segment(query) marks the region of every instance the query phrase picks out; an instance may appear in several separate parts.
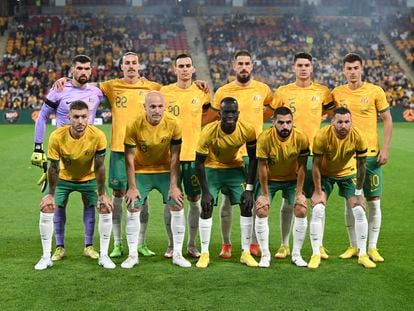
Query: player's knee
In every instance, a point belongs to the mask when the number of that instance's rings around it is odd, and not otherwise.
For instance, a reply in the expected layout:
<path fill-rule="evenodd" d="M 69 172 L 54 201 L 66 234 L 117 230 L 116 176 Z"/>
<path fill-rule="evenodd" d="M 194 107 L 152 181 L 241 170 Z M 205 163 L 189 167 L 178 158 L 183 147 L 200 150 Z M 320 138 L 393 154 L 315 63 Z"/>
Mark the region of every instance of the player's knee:
<path fill-rule="evenodd" d="M 111 213 L 111 210 L 107 207 L 100 207 L 98 208 L 97 209 L 99 214 L 107 214 Z"/>
<path fill-rule="evenodd" d="M 55 206 L 51 204 L 50 205 L 46 205 L 41 208 L 41 212 L 49 214 L 53 214 L 55 210 Z"/>
<path fill-rule="evenodd" d="M 125 191 L 123 190 L 113 190 L 113 195 L 118 198 L 122 198 L 125 194 Z"/>
<path fill-rule="evenodd" d="M 183 206 L 175 205 L 168 205 L 168 207 L 170 210 L 171 211 L 181 211 L 183 208 Z"/>
<path fill-rule="evenodd" d="M 265 206 L 263 207 L 258 207 L 260 208 L 256 207 L 255 209 L 256 213 L 256 215 L 260 218 L 268 217 L 269 210 L 269 206 Z"/>
<path fill-rule="evenodd" d="M 128 205 L 127 210 L 131 213 L 136 213 L 141 211 L 142 210 L 142 206 L 136 206 L 132 207 L 131 205 Z"/>
<path fill-rule="evenodd" d="M 314 206 L 312 211 L 312 215 L 317 218 L 321 218 L 322 219 L 325 215 L 325 205 L 319 203 Z"/>
<path fill-rule="evenodd" d="M 300 205 L 295 205 L 293 211 L 294 209 L 294 215 L 299 218 L 303 218 L 306 217 L 307 210 L 306 207 L 304 207 Z"/>
<path fill-rule="evenodd" d="M 208 219 L 212 217 L 213 210 L 213 206 L 208 206 L 210 207 L 206 207 L 202 208 L 200 215 L 201 218 L 204 219 Z"/>
<path fill-rule="evenodd" d="M 254 214 L 252 214 L 252 209 L 253 209 L 251 205 L 247 205 L 247 204 L 240 203 L 240 206 L 241 216 L 246 217 L 250 217 Z"/>

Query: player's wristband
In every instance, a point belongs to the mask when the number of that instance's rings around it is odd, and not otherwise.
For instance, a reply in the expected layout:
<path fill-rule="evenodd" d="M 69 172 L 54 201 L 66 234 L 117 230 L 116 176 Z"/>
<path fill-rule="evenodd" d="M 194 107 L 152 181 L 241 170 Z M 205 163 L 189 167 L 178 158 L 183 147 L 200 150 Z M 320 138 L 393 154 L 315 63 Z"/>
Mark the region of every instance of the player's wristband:
<path fill-rule="evenodd" d="M 246 191 L 253 191 L 254 187 L 254 185 L 252 184 L 246 184 Z"/>
<path fill-rule="evenodd" d="M 35 142 L 34 151 L 35 152 L 39 152 L 43 153 L 43 149 L 42 144 L 36 143 Z"/>
<path fill-rule="evenodd" d="M 362 188 L 360 189 L 355 189 L 355 195 L 357 195 L 358 196 L 363 194 L 363 189 Z"/>

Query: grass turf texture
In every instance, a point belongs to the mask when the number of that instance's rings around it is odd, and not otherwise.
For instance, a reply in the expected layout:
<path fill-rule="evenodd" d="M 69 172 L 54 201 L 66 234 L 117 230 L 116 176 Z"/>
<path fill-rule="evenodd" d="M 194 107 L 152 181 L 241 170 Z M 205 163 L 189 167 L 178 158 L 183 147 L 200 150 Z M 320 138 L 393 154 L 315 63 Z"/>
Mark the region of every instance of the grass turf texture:
<path fill-rule="evenodd" d="M 153 258 L 140 258 L 140 264 L 132 270 L 121 269 L 120 264 L 124 258 L 116 260 L 117 269 L 109 271 L 99 267 L 96 261 L 83 257 L 83 229 L 80 195 L 72 195 L 67 213 L 66 241 L 67 257 L 48 270 L 39 272 L 34 270 L 34 265 L 41 256 L 41 246 L 38 228 L 39 211 L 38 206 L 42 195 L 35 184 L 41 173 L 40 169 L 30 165 L 33 142 L 33 125 L 0 125 L 1 200 L 0 217 L 1 221 L 0 258 L 0 297 L 4 310 L 26 309 L 31 310 L 43 310 L 47 308 L 79 310 L 114 309 L 177 309 L 181 310 L 224 309 L 228 310 L 253 309 L 319 310 L 346 309 L 398 310 L 409 309 L 414 302 L 411 290 L 414 285 L 413 252 L 414 222 L 414 194 L 412 187 L 414 148 L 414 124 L 395 124 L 390 161 L 384 168 L 383 224 L 379 244 L 380 250 L 386 261 L 370 271 L 358 265 L 356 259 L 340 260 L 337 256 L 347 248 L 348 241 L 343 219 L 343 200 L 339 198 L 336 189 L 328 203 L 324 243 L 330 252 L 330 259 L 322 262 L 320 268 L 315 271 L 294 267 L 289 260 L 273 260 L 270 269 L 250 268 L 239 263 L 240 250 L 239 209 L 234 207 L 232 236 L 233 244 L 233 259 L 223 260 L 218 258 L 221 242 L 219 228 L 218 207 L 214 211 L 213 230 L 210 251 L 211 265 L 206 269 L 197 269 L 192 259 L 193 267 L 189 269 L 178 268 L 162 256 L 167 246 L 159 194 L 152 192 L 150 199 L 150 220 L 148 228 L 148 246 L 158 254 Z M 280 194 L 279 192 L 270 212 L 270 247 L 273 255 L 279 245 L 279 216 Z M 311 251 L 308 234 L 302 252 L 305 261 L 310 259 Z M 95 246 L 99 249 L 99 237 L 96 223 Z M 104 129 L 109 136 L 109 127 L 105 125 Z"/>

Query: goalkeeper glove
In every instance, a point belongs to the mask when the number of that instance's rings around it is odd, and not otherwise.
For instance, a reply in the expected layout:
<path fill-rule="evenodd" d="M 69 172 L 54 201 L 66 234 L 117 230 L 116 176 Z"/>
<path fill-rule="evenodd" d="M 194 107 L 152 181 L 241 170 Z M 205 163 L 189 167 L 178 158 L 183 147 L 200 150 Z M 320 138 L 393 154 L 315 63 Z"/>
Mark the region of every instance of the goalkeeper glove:
<path fill-rule="evenodd" d="M 34 151 L 31 157 L 31 164 L 42 168 L 43 167 L 43 163 L 47 163 L 46 157 L 44 152 L 42 148 L 42 144 L 35 143 Z"/>
<path fill-rule="evenodd" d="M 45 192 L 46 189 L 48 185 L 47 172 L 47 162 L 44 162 L 42 166 L 43 166 L 43 172 L 40 178 L 37 182 L 37 186 L 38 184 L 41 188 L 41 192 Z"/>

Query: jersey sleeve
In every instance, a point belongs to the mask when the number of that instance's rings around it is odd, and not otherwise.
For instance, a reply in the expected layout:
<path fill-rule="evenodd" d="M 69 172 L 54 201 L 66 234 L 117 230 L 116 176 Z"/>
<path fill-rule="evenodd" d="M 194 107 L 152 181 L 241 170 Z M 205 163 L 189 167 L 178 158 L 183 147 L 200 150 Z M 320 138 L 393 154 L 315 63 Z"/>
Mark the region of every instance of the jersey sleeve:
<path fill-rule="evenodd" d="M 59 105 L 60 98 L 61 92 L 57 91 L 58 90 L 51 89 L 45 99 L 45 104 L 49 106 L 51 108 L 55 110 L 56 110 Z"/>
<path fill-rule="evenodd" d="M 210 140 L 210 136 L 211 132 L 210 129 L 211 127 L 210 126 L 206 126 L 202 131 L 200 137 L 196 151 L 196 153 L 204 155 L 208 155 L 209 153 L 209 149 L 211 141 Z"/>
<path fill-rule="evenodd" d="M 324 127 L 317 132 L 317 133 L 314 138 L 313 145 L 313 154 L 318 155 L 323 155 L 325 152 L 325 147 L 327 144 L 323 136 L 324 131 Z"/>
<path fill-rule="evenodd" d="M 59 145 L 59 140 L 56 136 L 55 132 L 52 132 L 52 133 L 49 138 L 48 146 L 48 150 L 47 155 L 48 159 L 58 161 L 60 160 Z"/>
<path fill-rule="evenodd" d="M 40 111 L 37 119 L 35 125 L 35 143 L 43 143 L 45 133 L 46 129 L 46 124 L 48 119 L 51 114 L 55 112 L 55 109 L 51 108 L 48 104 L 43 104 Z"/>
<path fill-rule="evenodd" d="M 125 135 L 124 144 L 129 147 L 133 148 L 136 147 L 137 142 L 136 142 L 135 138 L 136 128 L 136 122 L 132 122 L 134 123 L 131 123 L 127 126 Z"/>
<path fill-rule="evenodd" d="M 99 131 L 99 138 L 97 148 L 97 152 L 95 152 L 101 156 L 105 155 L 105 153 L 107 145 L 107 140 L 105 134 L 101 131 Z"/>
<path fill-rule="evenodd" d="M 279 87 L 275 92 L 273 99 L 270 105 L 270 107 L 274 110 L 278 108 L 279 107 L 283 106 L 282 96 L 281 94 L 281 90 Z"/>
<path fill-rule="evenodd" d="M 173 144 L 181 144 L 182 142 L 182 129 L 179 123 L 177 121 L 174 127 L 171 142 Z"/>
<path fill-rule="evenodd" d="M 266 135 L 267 131 L 264 131 L 259 135 L 256 148 L 256 157 L 259 159 L 268 159 L 268 150 L 266 142 Z"/>
<path fill-rule="evenodd" d="M 375 102 L 376 110 L 379 112 L 384 112 L 390 109 L 389 105 L 387 101 L 386 95 L 382 88 L 378 87 L 377 86 L 375 97 Z"/>
<path fill-rule="evenodd" d="M 109 96 L 110 94 L 111 86 L 112 80 L 107 80 L 109 81 L 100 82 L 98 85 L 98 86 L 102 92 L 105 96 Z M 110 101 L 109 103 L 111 104 Z"/>
<path fill-rule="evenodd" d="M 300 151 L 299 156 L 308 156 L 310 153 L 310 148 L 308 136 L 303 133 L 300 133 Z"/>
<path fill-rule="evenodd" d="M 356 148 L 356 157 L 366 157 L 368 149 L 367 140 L 365 136 L 362 132 L 358 131 L 357 131 Z"/>
<path fill-rule="evenodd" d="M 220 109 L 220 104 L 223 97 L 221 89 L 218 89 L 214 96 L 213 102 L 211 106 L 214 110 L 219 111 Z"/>
<path fill-rule="evenodd" d="M 324 87 L 323 96 L 323 109 L 324 111 L 332 109 L 335 107 L 335 102 L 334 104 L 333 97 L 331 91 L 327 88 Z"/>
<path fill-rule="evenodd" d="M 270 87 L 268 85 L 264 85 L 266 86 L 266 96 L 264 102 L 263 100 L 263 105 L 265 106 L 269 106 L 269 104 L 271 108 L 272 106 L 271 107 L 273 99 L 273 94 Z"/>
<path fill-rule="evenodd" d="M 249 124 L 248 124 L 247 128 L 246 139 L 246 145 L 251 146 L 257 145 L 256 144 L 256 140 L 257 142 L 256 136 L 256 132 L 254 127 Z"/>

